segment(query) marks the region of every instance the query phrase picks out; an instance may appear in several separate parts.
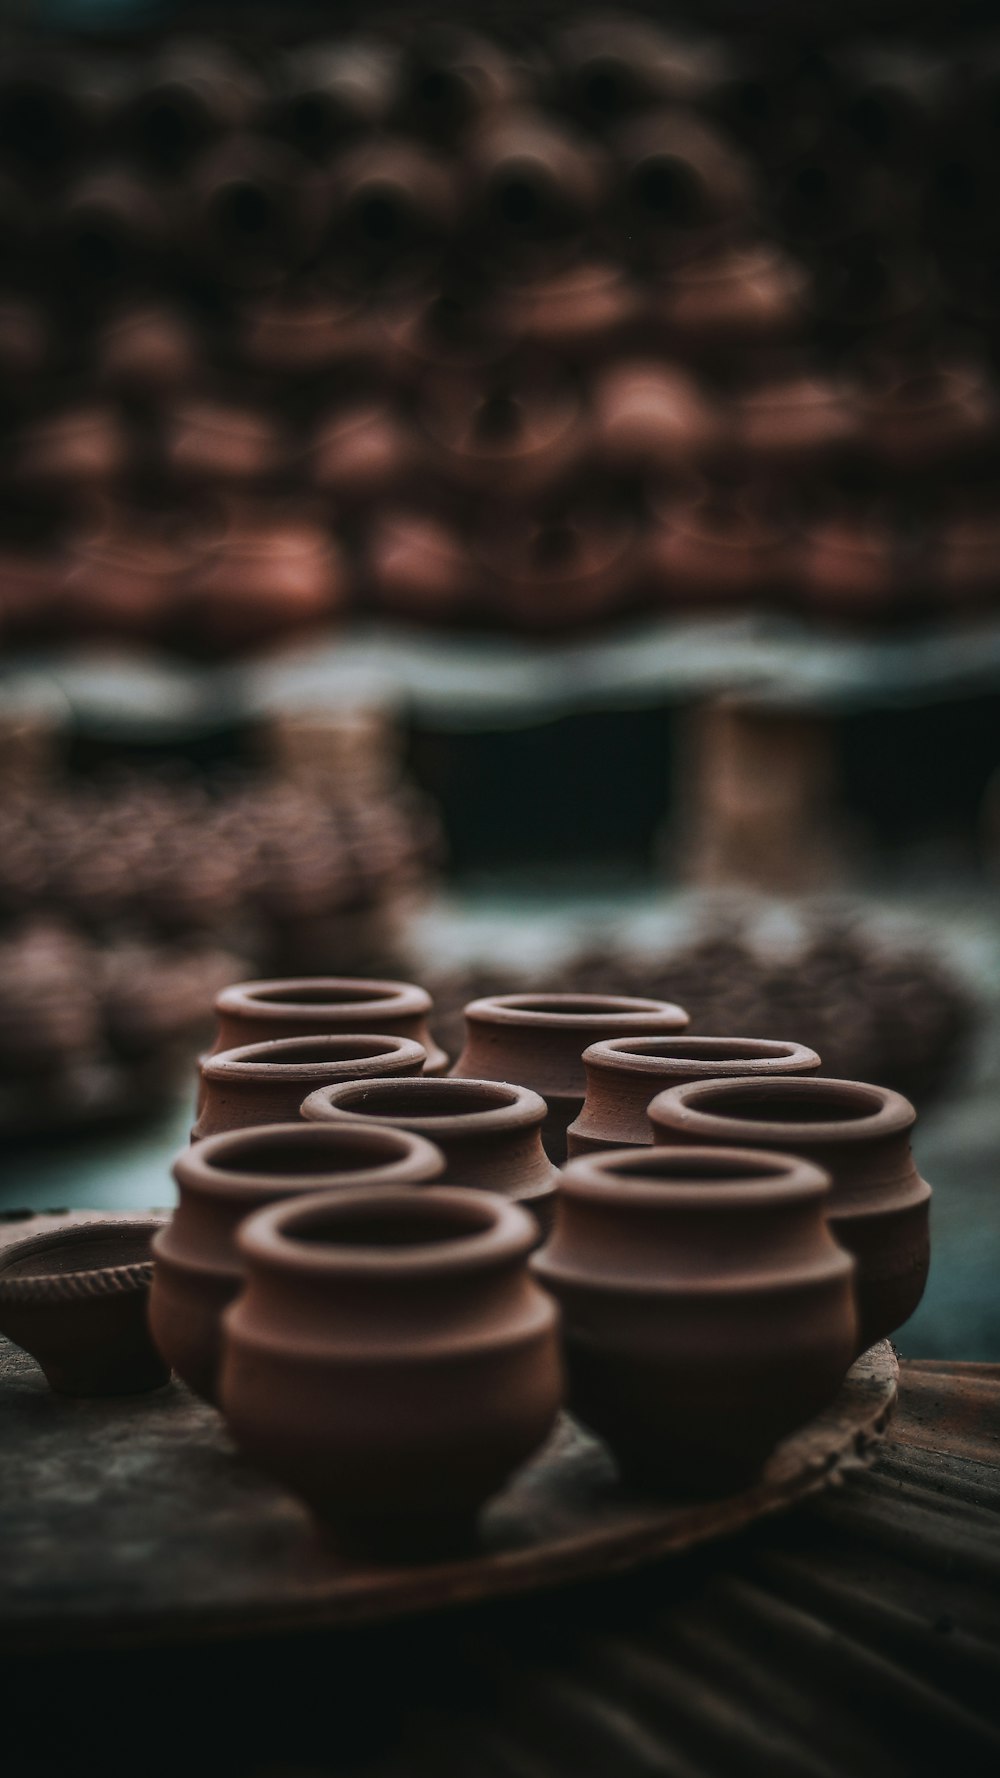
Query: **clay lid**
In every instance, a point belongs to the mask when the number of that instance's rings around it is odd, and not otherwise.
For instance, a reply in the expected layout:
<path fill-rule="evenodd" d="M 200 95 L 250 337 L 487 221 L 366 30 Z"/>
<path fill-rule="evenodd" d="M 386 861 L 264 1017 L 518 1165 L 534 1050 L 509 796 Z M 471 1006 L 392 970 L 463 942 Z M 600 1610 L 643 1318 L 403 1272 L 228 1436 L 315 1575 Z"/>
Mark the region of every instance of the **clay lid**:
<path fill-rule="evenodd" d="M 270 1040 L 213 1053 L 202 1060 L 199 1070 L 206 1080 L 238 1080 L 266 1082 L 278 1078 L 301 1081 L 305 1087 L 319 1079 L 329 1083 L 332 1075 L 347 1081 L 364 1074 L 372 1061 L 377 1058 L 387 1076 L 398 1070 L 422 1067 L 427 1057 L 423 1045 L 406 1037 L 358 1033 L 346 1033 Z"/>
<path fill-rule="evenodd" d="M 779 1148 L 794 1147 L 797 1140 L 807 1145 L 864 1141 L 904 1134 L 917 1118 L 913 1106 L 899 1093 L 871 1084 L 823 1078 L 798 1079 L 791 1076 L 764 1080 L 758 1076 L 697 1082 L 668 1089 L 654 1098 L 647 1111 L 654 1130 L 689 1131 L 724 1142 L 756 1144 L 771 1137 Z"/>
<path fill-rule="evenodd" d="M 286 1194 L 343 1186 L 415 1185 L 439 1177 L 444 1168 L 444 1157 L 423 1137 L 401 1129 L 345 1120 L 335 1122 L 271 1124 L 210 1136 L 181 1154 L 174 1163 L 174 1175 L 181 1188 L 214 1198 L 272 1198 L 276 1190 Z"/>
<path fill-rule="evenodd" d="M 830 1192 L 830 1175 L 808 1160 L 776 1151 L 725 1146 L 653 1146 L 640 1148 L 627 1147 L 572 1159 L 562 1171 L 562 1185 L 568 1197 L 606 1203 L 611 1191 L 615 1203 L 638 1208 L 649 1208 L 657 1197 L 667 1200 L 671 1207 L 710 1215 L 715 1211 L 771 1206 L 778 1202 L 789 1204 L 824 1198 Z"/>
<path fill-rule="evenodd" d="M 584 1065 L 604 1071 L 665 1077 L 674 1069 L 687 1075 L 694 1073 L 710 1078 L 779 1073 L 811 1072 L 821 1066 L 821 1057 L 807 1046 L 789 1041 L 716 1037 L 687 1037 L 651 1036 L 618 1038 L 596 1042 L 583 1051 Z"/>
<path fill-rule="evenodd" d="M 304 1118 L 335 1121 L 340 1119 L 415 1130 L 432 1138 L 483 1137 L 539 1128 L 547 1115 L 546 1102 L 536 1091 L 514 1084 L 464 1078 L 441 1079 L 426 1077 L 402 1080 L 372 1078 L 343 1085 L 324 1086 L 311 1094 L 301 1107 Z"/>
<path fill-rule="evenodd" d="M 318 1278 L 371 1276 L 391 1281 L 486 1269 L 527 1256 L 537 1242 L 537 1225 L 524 1209 L 495 1194 L 448 1186 L 435 1186 L 424 1191 L 344 1192 L 290 1200 L 256 1214 L 242 1225 L 237 1238 L 240 1250 L 251 1266 L 270 1265 Z"/>

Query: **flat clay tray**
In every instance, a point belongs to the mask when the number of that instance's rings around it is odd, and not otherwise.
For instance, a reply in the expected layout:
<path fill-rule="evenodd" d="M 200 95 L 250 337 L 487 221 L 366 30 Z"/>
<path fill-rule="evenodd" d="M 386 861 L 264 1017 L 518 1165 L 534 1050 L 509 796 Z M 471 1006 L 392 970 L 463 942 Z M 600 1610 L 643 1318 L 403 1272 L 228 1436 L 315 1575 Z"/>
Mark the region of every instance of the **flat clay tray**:
<path fill-rule="evenodd" d="M 81 1400 L 55 1396 L 30 1358 L 0 1338 L 0 1413 L 4 1450 L 0 1473 L 0 1647 L 7 1649 L 184 1640 L 341 1626 L 503 1596 L 634 1567 L 720 1537 L 843 1479 L 871 1460 L 897 1400 L 898 1366 L 887 1341 L 858 1359 L 833 1405 L 775 1450 L 757 1486 L 724 1500 L 693 1503 L 638 1497 L 623 1490 L 605 1448 L 565 1416 L 540 1453 L 482 1514 L 480 1552 L 424 1565 L 364 1565 L 341 1556 L 294 1500 L 238 1459 L 219 1416 L 179 1384 L 129 1398 Z M 39 1217 L 0 1226 L 2 1244 L 66 1217 Z M 72 1220 L 101 1220 L 101 1212 L 76 1213 Z"/>

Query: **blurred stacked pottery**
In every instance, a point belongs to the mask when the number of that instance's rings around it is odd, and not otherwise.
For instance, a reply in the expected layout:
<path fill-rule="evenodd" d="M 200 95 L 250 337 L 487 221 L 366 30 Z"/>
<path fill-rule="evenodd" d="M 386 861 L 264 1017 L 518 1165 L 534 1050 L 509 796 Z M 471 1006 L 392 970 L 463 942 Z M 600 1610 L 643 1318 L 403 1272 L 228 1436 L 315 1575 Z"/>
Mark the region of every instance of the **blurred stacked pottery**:
<path fill-rule="evenodd" d="M 191 1134 L 195 1141 L 224 1131 L 295 1120 L 307 1095 L 313 1100 L 318 1090 L 366 1078 L 418 1075 L 423 1070 L 427 1054 L 420 1044 L 409 1038 L 359 1034 L 278 1039 L 213 1053 L 200 1063 L 201 1096 L 198 1120 Z"/>
<path fill-rule="evenodd" d="M 585 1104 L 566 1134 L 569 1157 L 628 1146 L 651 1144 L 655 1137 L 646 1111 L 651 1099 L 667 1088 L 697 1080 L 731 1077 L 811 1074 L 821 1066 L 819 1055 L 801 1044 L 763 1039 L 704 1037 L 632 1037 L 611 1039 L 591 1045 L 582 1053 L 587 1085 Z"/>
<path fill-rule="evenodd" d="M 536 1275 L 558 1301 L 563 1313 L 571 1409 L 608 1442 L 625 1476 L 637 1483 L 681 1495 L 731 1493 L 752 1484 L 775 1444 L 833 1399 L 855 1354 L 857 1326 L 852 1291 L 853 1260 L 834 1241 L 824 1218 L 830 1179 L 817 1167 L 788 1154 L 716 1146 L 611 1150 L 573 1160 L 564 1173 L 553 1236 L 532 1264 Z"/>
<path fill-rule="evenodd" d="M 544 1098 L 548 1111 L 542 1133 L 546 1152 L 558 1165 L 566 1156 L 566 1130 L 583 1106 L 587 1086 L 581 1054 L 591 1043 L 616 1036 L 673 1034 L 685 1029 L 689 1014 L 670 1002 L 608 994 L 505 994 L 474 1000 L 465 1007 L 465 1045 L 451 1072 L 460 1079 L 510 1081 L 529 1086 Z"/>
<path fill-rule="evenodd" d="M 559 1406 L 562 1384 L 555 1305 L 530 1277 L 526 1264 L 537 1230 L 521 1208 L 487 1193 L 434 1186 L 423 1192 L 317 1194 L 254 1216 L 239 1233 L 239 1253 L 249 1284 L 226 1318 L 220 1403 L 240 1450 L 296 1493 L 342 1542 L 379 1553 L 431 1555 L 471 1543 L 477 1510 L 549 1435 Z"/>
<path fill-rule="evenodd" d="M 910 1134 L 916 1115 L 911 1104 L 898 1093 L 862 1083 L 827 1079 L 756 1079 L 702 1081 L 669 1089 L 650 1102 L 648 1113 L 656 1141 L 680 1146 L 730 1144 L 757 1149 L 781 1148 L 812 1161 L 828 1172 L 834 1184 L 827 1209 L 828 1225 L 842 1246 L 857 1259 L 858 1352 L 897 1330 L 915 1310 L 923 1294 L 929 1263 L 929 1187 L 918 1173 L 910 1151 Z"/>
<path fill-rule="evenodd" d="M 440 1177 L 444 1158 L 427 1140 L 397 1129 L 299 1123 L 262 1126 L 210 1136 L 180 1156 L 173 1167 L 180 1200 L 170 1223 L 157 1238 L 149 1320 L 157 1348 L 170 1366 L 204 1399 L 215 1401 L 222 1312 L 238 1293 L 244 1274 L 235 1239 L 240 1223 L 256 1209 L 303 1194 L 364 1186 L 367 1192 L 387 1187 L 412 1186 Z"/>
<path fill-rule="evenodd" d="M 212 1054 L 250 1043 L 290 1037 L 324 1037 L 338 1033 L 366 1034 L 372 1032 L 410 1039 L 421 1045 L 426 1053 L 425 1073 L 443 1074 L 449 1059 L 433 1040 L 427 1023 L 432 1007 L 430 995 L 419 986 L 405 982 L 343 978 L 304 977 L 299 979 L 248 982 L 231 985 L 216 997 L 217 1031 Z"/>
<path fill-rule="evenodd" d="M 57 614 L 65 636 L 116 637 L 195 655 L 241 653 L 372 610 L 419 621 L 553 631 L 732 602 L 880 626 L 934 613 L 948 621 L 996 603 L 1000 582 L 953 526 L 972 483 L 988 504 L 997 473 L 1000 298 L 994 209 L 996 40 L 960 25 L 931 52 L 911 21 L 885 22 L 876 48 L 849 20 L 835 45 L 808 21 L 790 47 L 782 19 L 759 20 L 751 40 L 734 21 L 678 36 L 654 18 L 498 19 L 485 32 L 387 14 L 267 50 L 248 36 L 109 38 L 93 56 L 73 40 L 11 41 L 0 83 L 0 234 L 7 249 L 0 298 L 0 437 L 9 497 L 0 500 L 0 563 L 22 558 L 0 612 L 6 642 L 45 640 L 52 613 L 50 574 L 70 561 L 72 585 Z M 160 577 L 141 547 L 120 551 L 107 573 L 78 571 L 106 510 L 156 506 L 171 537 L 190 542 L 176 576 Z"/>
<path fill-rule="evenodd" d="M 524 1086 L 462 1078 L 423 1080 L 376 1079 L 318 1087 L 302 1104 L 302 1116 L 311 1120 L 383 1125 L 405 1129 L 428 1138 L 445 1155 L 444 1181 L 493 1192 L 516 1201 L 531 1211 L 544 1233 L 550 1228 L 559 1175 L 543 1150 L 541 1135 L 547 1112 L 546 1101 Z"/>

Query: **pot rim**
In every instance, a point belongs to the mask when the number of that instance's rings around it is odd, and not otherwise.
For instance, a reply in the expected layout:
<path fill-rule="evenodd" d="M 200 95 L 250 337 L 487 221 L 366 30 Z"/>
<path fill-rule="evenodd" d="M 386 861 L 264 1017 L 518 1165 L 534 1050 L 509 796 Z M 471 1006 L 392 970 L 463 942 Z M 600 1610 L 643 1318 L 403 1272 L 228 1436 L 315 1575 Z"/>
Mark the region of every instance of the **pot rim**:
<path fill-rule="evenodd" d="M 242 1224 L 236 1238 L 243 1259 L 316 1278 L 343 1277 L 403 1279 L 487 1269 L 528 1256 L 537 1243 L 538 1233 L 534 1219 L 516 1203 L 497 1194 L 443 1184 L 418 1193 L 405 1188 L 371 1193 L 365 1189 L 292 1198 L 257 1212 Z M 356 1214 L 388 1220 L 395 1216 L 444 1221 L 447 1212 L 467 1216 L 472 1233 L 398 1247 L 295 1241 L 287 1226 L 301 1227 L 330 1219 L 347 1221 Z"/>
<path fill-rule="evenodd" d="M 445 1156 L 422 1136 L 402 1129 L 345 1119 L 320 1123 L 303 1121 L 268 1124 L 211 1135 L 181 1152 L 174 1162 L 173 1175 L 182 1188 L 215 1198 L 269 1196 L 277 1188 L 288 1197 L 348 1186 L 368 1189 L 417 1185 L 439 1178 L 445 1167 Z M 337 1145 L 330 1131 L 342 1132 L 345 1147 L 369 1146 L 384 1159 L 367 1169 L 331 1167 L 315 1174 L 246 1171 L 223 1164 L 228 1151 L 237 1162 L 241 1153 L 286 1139 L 300 1147 Z M 399 1165 L 407 1167 L 408 1177 L 402 1180 L 396 1175 Z M 221 1166 L 215 1159 L 221 1150 L 223 1158 Z"/>
<path fill-rule="evenodd" d="M 432 1000 L 426 990 L 415 984 L 389 979 L 323 976 L 289 978 L 263 978 L 232 984 L 222 990 L 215 1000 L 216 1013 L 263 1018 L 302 1017 L 321 1017 L 324 1012 L 349 1010 L 352 1017 L 370 1012 L 375 1030 L 379 1015 L 423 1015 L 431 1012 Z M 331 997 L 325 1003 L 319 996 L 326 989 Z M 300 998 L 307 991 L 309 998 Z"/>
<path fill-rule="evenodd" d="M 154 1236 L 168 1224 L 165 1217 L 79 1223 L 37 1233 L 5 1247 L 0 1254 L 0 1304 L 55 1303 L 90 1300 L 147 1289 L 152 1279 L 154 1260 L 151 1243 Z M 122 1231 L 127 1235 L 147 1237 L 147 1257 L 117 1264 L 85 1265 L 71 1272 L 45 1271 L 17 1277 L 5 1277 L 7 1270 L 19 1261 L 31 1256 L 78 1245 L 82 1248 L 108 1235 L 109 1231 Z"/>
<path fill-rule="evenodd" d="M 667 1071 L 663 1066 L 674 1061 L 705 1072 L 705 1078 L 742 1077 L 749 1073 L 776 1074 L 782 1069 L 798 1068 L 804 1071 L 821 1066 L 820 1056 L 808 1046 L 789 1040 L 653 1034 L 648 1037 L 630 1037 L 599 1040 L 582 1052 L 584 1064 L 607 1072 L 646 1073 L 657 1076 Z M 733 1049 L 742 1045 L 752 1053 L 726 1060 L 716 1054 L 717 1047 Z"/>
<path fill-rule="evenodd" d="M 410 1038 L 372 1033 L 318 1033 L 310 1036 L 266 1040 L 213 1053 L 200 1061 L 200 1071 L 204 1079 L 214 1081 L 248 1080 L 260 1082 L 298 1080 L 308 1083 L 320 1077 L 328 1079 L 332 1068 L 348 1070 L 367 1060 L 381 1060 L 389 1066 L 423 1065 L 428 1057 L 425 1046 Z M 330 1046 L 331 1054 L 328 1060 L 303 1062 L 294 1059 L 297 1052 L 314 1050 L 318 1044 Z M 359 1046 L 375 1046 L 369 1056 L 345 1054 L 338 1064 L 336 1049 L 355 1050 Z"/>
<path fill-rule="evenodd" d="M 793 1149 L 798 1141 L 806 1145 L 847 1143 L 902 1134 L 911 1129 L 917 1117 L 914 1107 L 902 1094 L 875 1084 L 822 1077 L 771 1076 L 749 1075 L 681 1084 L 655 1096 L 646 1110 L 655 1131 L 697 1132 L 754 1147 L 765 1138 L 775 1149 Z M 831 1109 L 857 1107 L 858 1116 L 798 1122 L 780 1117 L 755 1119 L 715 1112 L 710 1108 L 732 1092 L 766 1103 L 784 1096 L 801 1097 L 808 1104 L 810 1095 L 829 1099 Z"/>
<path fill-rule="evenodd" d="M 785 1152 L 718 1145 L 628 1147 L 580 1156 L 567 1163 L 562 1175 L 561 1188 L 567 1198 L 624 1205 L 645 1210 L 660 1204 L 682 1210 L 707 1212 L 800 1203 L 828 1197 L 832 1182 L 828 1172 L 807 1159 Z M 713 1167 L 736 1168 L 737 1176 L 719 1181 L 713 1174 Z M 747 1170 L 741 1177 L 737 1171 L 742 1165 Z"/>
<path fill-rule="evenodd" d="M 310 1094 L 301 1107 L 302 1117 L 316 1121 L 399 1128 L 434 1137 L 484 1136 L 540 1129 L 549 1111 L 543 1096 L 520 1084 L 462 1077 L 439 1078 L 424 1076 L 404 1079 L 375 1077 L 322 1087 Z M 383 1090 L 389 1099 L 406 1097 L 407 1088 L 432 1101 L 437 1092 L 456 1101 L 455 1113 L 411 1113 L 372 1112 L 342 1102 Z M 489 1109 L 461 1111 L 459 1102 L 485 1094 L 497 1100 Z"/>
<path fill-rule="evenodd" d="M 690 1016 L 681 1006 L 666 1001 L 621 995 L 519 992 L 478 998 L 467 1004 L 463 1012 L 468 1022 L 554 1030 L 587 1030 L 597 1021 L 620 1028 L 623 1034 L 634 1032 L 651 1018 L 672 1020 L 671 1029 L 680 1032 L 689 1024 Z"/>

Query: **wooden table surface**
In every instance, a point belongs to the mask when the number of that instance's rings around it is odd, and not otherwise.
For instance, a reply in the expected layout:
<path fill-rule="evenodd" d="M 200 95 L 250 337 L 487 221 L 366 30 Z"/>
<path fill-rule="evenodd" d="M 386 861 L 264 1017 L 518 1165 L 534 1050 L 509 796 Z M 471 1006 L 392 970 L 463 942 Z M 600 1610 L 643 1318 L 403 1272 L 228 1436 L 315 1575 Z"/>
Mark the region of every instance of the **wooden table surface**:
<path fill-rule="evenodd" d="M 274 1778 L 619 1778 L 920 1778 L 997 1778 L 1000 1763 L 1000 1366 L 909 1362 L 902 1366 L 900 1402 L 889 1436 L 873 1466 L 841 1487 L 723 1543 L 630 1576 L 399 1624 L 185 1648 L 6 1657 L 0 1726 L 31 1741 L 31 1773 L 78 1770 L 85 1749 L 104 1771 L 187 1770 Z"/>

